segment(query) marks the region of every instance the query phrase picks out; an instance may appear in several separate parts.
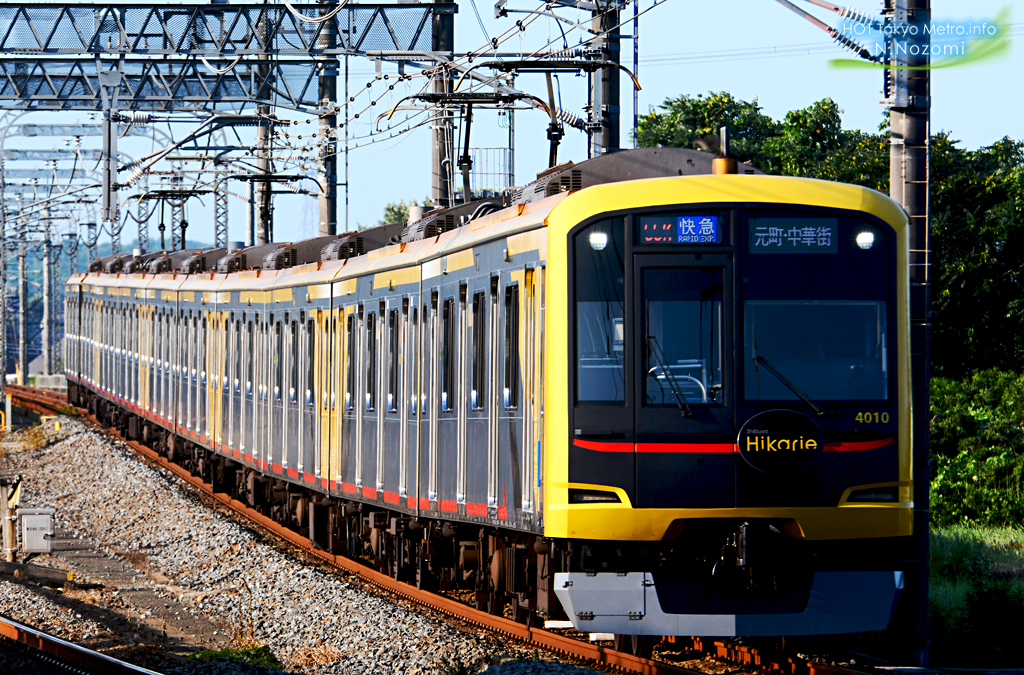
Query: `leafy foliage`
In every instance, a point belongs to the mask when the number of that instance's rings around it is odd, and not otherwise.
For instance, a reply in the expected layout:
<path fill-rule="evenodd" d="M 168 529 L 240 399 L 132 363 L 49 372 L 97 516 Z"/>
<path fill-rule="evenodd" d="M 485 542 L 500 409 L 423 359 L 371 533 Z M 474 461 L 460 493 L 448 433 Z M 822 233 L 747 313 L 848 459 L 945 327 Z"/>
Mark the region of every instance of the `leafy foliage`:
<path fill-rule="evenodd" d="M 681 147 L 709 151 L 718 151 L 718 130 L 723 126 L 729 126 L 731 154 L 741 161 L 760 160 L 762 147 L 765 140 L 777 134 L 777 123 L 762 113 L 758 101 L 746 102 L 735 98 L 727 92 L 712 93 L 705 97 L 700 94 L 693 96 L 686 95 L 667 99 L 662 107 L 664 113 L 653 112 L 639 119 L 637 137 L 638 147 Z"/>
<path fill-rule="evenodd" d="M 189 656 L 190 659 L 205 661 L 220 660 L 275 668 L 283 666 L 267 645 L 251 645 L 239 647 L 225 648 L 218 650 L 201 650 Z"/>
<path fill-rule="evenodd" d="M 933 460 L 931 491 L 931 516 L 936 525 L 969 524 L 1002 526 L 1019 525 L 1024 521 L 1024 376 L 992 369 L 977 373 L 963 380 L 932 379 L 931 449 Z"/>
<path fill-rule="evenodd" d="M 384 225 L 406 221 L 409 217 L 410 211 L 410 207 L 417 205 L 416 199 L 408 202 L 402 200 L 397 202 L 389 202 L 385 206 L 382 219 L 378 221 L 377 225 Z M 430 199 L 425 199 L 418 203 L 424 206 L 430 206 Z"/>
<path fill-rule="evenodd" d="M 933 334 L 933 352 L 936 372 L 949 377 L 963 377 L 973 370 L 994 367 L 1020 372 L 1024 371 L 1024 202 L 1024 143 L 1006 138 L 990 146 L 971 151 L 960 149 L 948 134 L 940 133 L 932 138 L 932 245 L 936 272 L 932 296 L 936 317 Z"/>
<path fill-rule="evenodd" d="M 396 202 L 390 202 L 385 205 L 382 219 L 377 223 L 380 225 L 402 222 L 409 218 L 409 205 L 403 200 Z"/>

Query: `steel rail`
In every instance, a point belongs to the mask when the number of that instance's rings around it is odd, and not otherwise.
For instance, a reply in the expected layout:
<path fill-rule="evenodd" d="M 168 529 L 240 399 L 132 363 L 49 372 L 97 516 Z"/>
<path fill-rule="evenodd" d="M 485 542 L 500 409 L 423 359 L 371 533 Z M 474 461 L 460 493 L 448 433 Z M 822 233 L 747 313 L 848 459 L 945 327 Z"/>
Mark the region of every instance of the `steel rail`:
<path fill-rule="evenodd" d="M 91 672 L 106 675 L 161 675 L 155 671 L 130 664 L 101 653 L 96 652 L 30 627 L 0 614 L 0 635 L 57 657 L 63 660 L 80 666 Z"/>
<path fill-rule="evenodd" d="M 118 432 L 103 425 L 87 411 L 68 405 L 66 394 L 16 385 L 7 385 L 6 390 L 18 405 L 43 413 L 75 414 L 89 424 L 130 447 L 147 460 L 167 470 L 213 499 L 292 545 L 334 567 L 358 575 L 376 587 L 416 603 L 550 652 L 596 663 L 615 670 L 646 675 L 703 675 L 707 674 L 652 659 L 640 657 L 542 629 L 530 627 L 474 608 L 445 596 L 422 590 L 393 578 L 352 559 L 324 551 L 313 546 L 308 538 L 283 526 L 225 493 L 214 492 L 210 485 L 141 443 L 127 439 Z M 693 637 L 693 649 L 731 661 L 762 667 L 772 671 L 802 675 L 863 675 L 862 670 L 792 659 L 774 659 L 746 646 L 739 647 L 720 641 L 705 641 Z"/>

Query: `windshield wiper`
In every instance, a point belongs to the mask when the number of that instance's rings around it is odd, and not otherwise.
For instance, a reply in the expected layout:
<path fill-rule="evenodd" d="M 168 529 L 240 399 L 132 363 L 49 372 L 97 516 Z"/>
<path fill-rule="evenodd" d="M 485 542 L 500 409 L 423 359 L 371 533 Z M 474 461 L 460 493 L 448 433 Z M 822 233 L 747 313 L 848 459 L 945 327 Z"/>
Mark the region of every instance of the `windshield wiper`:
<path fill-rule="evenodd" d="M 685 396 L 681 396 L 679 385 L 670 369 L 666 365 L 660 347 L 655 336 L 647 335 L 648 347 L 658 363 L 658 367 L 665 373 L 670 389 L 683 417 L 689 418 L 695 416 L 694 415 L 685 398 Z"/>
<path fill-rule="evenodd" d="M 834 411 L 827 411 L 823 409 L 818 405 L 794 383 L 785 376 L 764 357 L 760 356 L 754 356 L 755 368 L 758 364 L 762 365 L 788 388 L 814 410 L 817 416 L 824 418 L 838 417 L 838 412 Z"/>

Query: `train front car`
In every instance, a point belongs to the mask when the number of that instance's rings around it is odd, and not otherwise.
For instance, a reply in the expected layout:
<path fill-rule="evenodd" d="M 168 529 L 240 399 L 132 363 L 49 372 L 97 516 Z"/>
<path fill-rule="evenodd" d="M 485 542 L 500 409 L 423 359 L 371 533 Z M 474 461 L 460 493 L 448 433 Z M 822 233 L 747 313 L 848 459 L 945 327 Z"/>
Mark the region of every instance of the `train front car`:
<path fill-rule="evenodd" d="M 904 553 L 911 533 L 910 394 L 906 216 L 896 204 L 878 192 L 854 186 L 804 179 L 750 175 L 713 175 L 611 183 L 579 191 L 566 199 L 548 216 L 551 283 L 549 297 L 545 432 L 545 534 L 566 552 L 554 585 L 559 599 L 578 630 L 626 635 L 784 635 L 858 632 L 886 628 L 901 588 Z"/>

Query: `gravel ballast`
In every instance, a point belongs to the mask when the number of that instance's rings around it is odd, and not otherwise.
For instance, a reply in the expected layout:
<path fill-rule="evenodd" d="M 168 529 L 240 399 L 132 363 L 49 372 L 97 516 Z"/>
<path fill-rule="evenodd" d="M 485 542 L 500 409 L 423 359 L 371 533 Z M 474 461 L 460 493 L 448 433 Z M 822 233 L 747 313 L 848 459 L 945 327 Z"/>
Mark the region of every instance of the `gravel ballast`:
<path fill-rule="evenodd" d="M 224 509 L 212 506 L 192 488 L 167 471 L 146 465 L 128 448 L 74 419 L 63 419 L 59 433 L 46 426 L 47 443 L 41 448 L 8 453 L 0 462 L 3 474 L 24 473 L 22 507 L 54 507 L 59 525 L 81 540 L 93 540 L 97 549 L 138 569 L 137 584 L 149 587 L 177 614 L 187 612 L 220 628 L 216 636 L 196 640 L 193 647 L 220 648 L 230 641 L 267 645 L 290 673 L 451 673 L 484 671 L 506 674 L 584 675 L 594 671 L 550 660 L 531 649 L 511 645 L 490 634 L 371 590 L 358 577 L 345 575 L 293 554 L 286 547 L 242 524 Z M 39 593 L 25 585 L 0 581 L 0 612 L 71 640 L 108 636 L 111 630 L 102 623 L 68 616 L 70 611 L 57 602 L 60 589 Z M 271 672 L 263 668 L 191 661 L 172 670 L 182 673 Z M 146 620 L 147 607 L 134 608 L 138 619 Z M 74 566 L 65 559 L 51 564 Z"/>

